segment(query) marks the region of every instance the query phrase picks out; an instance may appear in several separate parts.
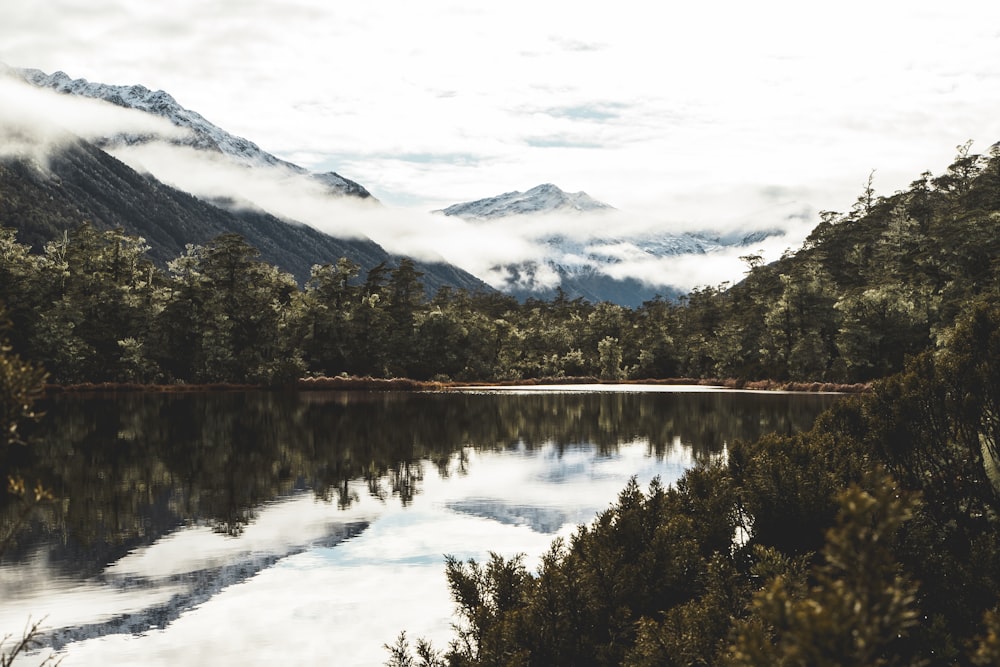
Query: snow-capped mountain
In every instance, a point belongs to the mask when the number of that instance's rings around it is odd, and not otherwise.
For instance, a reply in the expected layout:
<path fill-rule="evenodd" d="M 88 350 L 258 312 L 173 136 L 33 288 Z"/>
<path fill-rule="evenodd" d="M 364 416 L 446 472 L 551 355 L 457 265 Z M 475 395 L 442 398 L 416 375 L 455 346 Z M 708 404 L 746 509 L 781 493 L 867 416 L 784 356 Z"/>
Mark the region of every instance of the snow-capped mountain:
<path fill-rule="evenodd" d="M 13 136 L 33 148 L 57 135 L 59 139 L 46 146 L 44 165 L 31 150 L 22 151 L 0 139 L 0 201 L 14 204 L 0 207 L 0 226 L 15 229 L 19 241 L 37 248 L 86 222 L 98 229 L 120 228 L 130 235 L 142 237 L 149 246 L 148 257 L 162 267 L 186 250 L 187 244 L 204 245 L 221 234 L 236 232 L 259 251 L 262 259 L 292 274 L 301 283 L 308 281 L 313 265 L 334 263 L 343 256 L 359 266 L 363 275 L 377 266 L 395 267 L 403 256 L 390 253 L 370 238 L 327 233 L 296 220 L 294 216 L 274 214 L 262 204 L 234 197 L 231 191 L 206 189 L 196 194 L 162 180 L 148 170 L 139 171 L 112 154 L 113 150 L 129 144 L 172 141 L 184 131 L 169 136 L 128 134 L 112 125 L 101 141 L 88 140 L 54 124 L 43 122 L 44 130 L 14 122 L 14 135 L 8 134 L 7 114 L 0 114 L 0 137 Z M 365 189 L 333 173 L 315 174 L 263 151 L 253 142 L 234 136 L 179 105 L 169 94 L 139 86 L 111 86 L 73 79 L 59 72 L 50 76 L 36 70 L 17 70 L 0 63 L 0 79 L 20 81 L 67 95 L 87 97 L 162 117 L 188 132 L 178 143 L 223 156 L 248 170 L 279 170 L 274 176 L 311 178 L 330 187 L 331 194 L 365 197 L 364 201 L 375 202 Z M 416 265 L 429 295 L 444 286 L 475 291 L 489 291 L 489 285 L 467 272 L 443 261 L 418 261 Z"/>
<path fill-rule="evenodd" d="M 535 214 L 570 211 L 584 212 L 613 210 L 612 206 L 593 199 L 584 192 L 569 193 L 565 192 L 555 185 L 548 183 L 534 187 L 525 192 L 513 191 L 493 197 L 453 205 L 435 212 L 470 220 L 487 220 L 516 215 Z"/>
<path fill-rule="evenodd" d="M 586 225 L 592 229 L 603 229 L 601 234 L 586 233 L 577 228 L 561 233 L 548 233 L 536 237 L 535 241 L 544 251 L 542 260 L 513 262 L 493 268 L 493 283 L 495 287 L 500 276 L 504 282 L 499 288 L 521 298 L 550 298 L 559 288 L 570 298 L 582 297 L 591 301 L 609 301 L 634 307 L 658 295 L 672 297 L 687 291 L 671 286 L 668 275 L 656 286 L 636 279 L 615 277 L 623 265 L 648 265 L 664 258 L 688 255 L 707 255 L 735 247 L 749 247 L 781 232 L 776 229 L 721 233 L 706 231 L 678 233 L 650 232 L 639 234 L 615 234 L 615 220 L 609 217 L 599 225 Z M 582 216 L 598 216 L 617 211 L 613 207 L 593 199 L 583 192 L 570 194 L 551 184 L 544 184 L 523 192 L 512 192 L 471 202 L 456 204 L 435 212 L 458 217 L 480 224 L 506 224 L 502 219 L 520 215 L 543 216 L 553 213 L 575 212 Z"/>
<path fill-rule="evenodd" d="M 165 118 L 178 127 L 187 130 L 187 137 L 168 139 L 173 143 L 224 154 L 237 163 L 250 167 L 276 168 L 300 175 L 307 175 L 327 186 L 332 194 L 371 198 L 370 193 L 361 185 L 334 172 L 311 173 L 305 168 L 283 160 L 265 151 L 251 141 L 231 134 L 211 123 L 198 113 L 183 107 L 169 94 L 161 90 L 152 91 L 141 85 L 124 86 L 90 82 L 85 79 L 74 79 L 60 71 L 49 75 L 37 69 L 25 69 L 10 68 L 9 72 L 40 88 L 46 88 L 61 93 L 103 100 L 119 106 L 138 110 Z M 106 139 L 101 146 L 107 148 L 122 144 L 131 145 L 156 140 L 157 137 L 120 134 Z"/>

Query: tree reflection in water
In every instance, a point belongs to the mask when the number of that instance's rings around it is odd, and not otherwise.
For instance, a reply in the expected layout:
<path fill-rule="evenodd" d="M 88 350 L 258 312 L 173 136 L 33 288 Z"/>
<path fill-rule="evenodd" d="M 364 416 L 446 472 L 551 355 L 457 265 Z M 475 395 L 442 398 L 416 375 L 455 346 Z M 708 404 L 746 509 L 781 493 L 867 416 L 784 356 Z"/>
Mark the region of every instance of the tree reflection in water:
<path fill-rule="evenodd" d="M 167 394 L 62 395 L 45 402 L 46 417 L 30 435 L 36 443 L 18 465 L 27 478 L 39 479 L 63 501 L 47 508 L 4 558 L 13 561 L 40 541 L 60 537 L 51 558 L 80 575 L 97 574 L 106 563 L 185 524 L 202 523 L 231 535 L 239 535 L 262 504 L 297 490 L 311 489 L 316 495 L 345 509 L 359 498 L 350 481 L 363 480 L 371 496 L 408 504 L 419 491 L 425 465 L 434 465 L 441 475 L 463 474 L 469 464 L 467 448 L 501 451 L 554 447 L 558 455 L 577 446 L 595 447 L 599 456 L 613 456 L 621 445 L 645 441 L 650 456 L 662 458 L 688 449 L 696 460 L 717 456 L 735 439 L 752 439 L 769 430 L 786 433 L 808 428 L 817 414 L 832 403 L 834 397 L 724 392 L 670 393 L 500 393 L 236 392 Z M 1 507 L 5 521 L 11 508 Z"/>

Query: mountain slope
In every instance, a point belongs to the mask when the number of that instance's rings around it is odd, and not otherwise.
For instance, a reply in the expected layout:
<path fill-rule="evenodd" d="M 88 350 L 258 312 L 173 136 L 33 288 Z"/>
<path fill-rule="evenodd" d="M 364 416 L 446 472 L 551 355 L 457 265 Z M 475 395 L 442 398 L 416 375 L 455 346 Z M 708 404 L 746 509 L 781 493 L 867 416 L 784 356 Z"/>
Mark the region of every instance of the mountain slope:
<path fill-rule="evenodd" d="M 188 136 L 182 139 L 170 139 L 169 142 L 224 154 L 239 164 L 256 168 L 272 168 L 310 177 L 326 186 L 331 194 L 375 200 L 363 186 L 334 172 L 313 173 L 295 164 L 282 160 L 263 150 L 253 142 L 233 135 L 213 124 L 196 112 L 183 107 L 170 95 L 163 91 L 152 91 L 141 85 L 123 86 L 89 82 L 85 79 L 73 79 L 61 71 L 49 75 L 37 69 L 9 69 L 10 73 L 37 87 L 50 89 L 62 93 L 103 100 L 119 106 L 138 110 L 165 118 L 175 125 L 188 131 Z M 112 146 L 123 143 L 128 144 L 145 143 L 159 138 L 120 134 L 106 139 L 102 147 Z"/>
<path fill-rule="evenodd" d="M 182 253 L 187 243 L 202 244 L 220 234 L 236 231 L 261 252 L 262 258 L 293 274 L 301 282 L 308 278 L 312 266 L 346 257 L 360 265 L 363 273 L 382 262 L 394 265 L 395 259 L 375 242 L 365 239 L 337 239 L 305 225 L 289 223 L 262 211 L 232 212 L 213 205 L 139 173 L 88 142 L 68 137 L 63 146 L 50 154 L 47 169 L 24 159 L 0 159 L 0 224 L 18 230 L 19 240 L 36 248 L 87 220 L 100 228 L 122 227 L 127 233 L 144 237 L 151 248 L 148 255 L 161 266 Z M 426 287 L 431 292 L 444 285 L 473 289 L 490 290 L 484 283 L 466 273 L 444 264 L 417 264 Z"/>

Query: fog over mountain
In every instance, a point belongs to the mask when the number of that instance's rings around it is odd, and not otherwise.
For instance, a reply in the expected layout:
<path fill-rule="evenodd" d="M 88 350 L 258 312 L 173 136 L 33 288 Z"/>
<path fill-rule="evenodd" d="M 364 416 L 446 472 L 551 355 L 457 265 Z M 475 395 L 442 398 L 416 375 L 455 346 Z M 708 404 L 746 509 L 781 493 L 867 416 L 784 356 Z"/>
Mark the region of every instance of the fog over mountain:
<path fill-rule="evenodd" d="M 490 283 L 521 298 L 551 298 L 560 288 L 568 298 L 582 297 L 592 302 L 609 301 L 633 307 L 657 296 L 673 298 L 685 291 L 687 281 L 669 282 L 677 274 L 668 268 L 673 262 L 690 263 L 693 257 L 710 265 L 717 258 L 732 259 L 733 254 L 753 254 L 758 246 L 784 241 L 785 233 L 779 226 L 756 230 L 752 224 L 745 229 L 734 228 L 719 232 L 705 230 L 677 232 L 634 229 L 623 223 L 628 215 L 582 192 L 568 193 L 550 183 L 537 186 L 524 192 L 516 191 L 474 201 L 456 204 L 434 212 L 448 216 L 458 217 L 484 227 L 502 228 L 524 226 L 522 232 L 532 237 L 542 251 L 539 258 L 500 264 L 492 268 Z M 807 215 L 803 212 L 790 211 L 783 222 Z"/>
<path fill-rule="evenodd" d="M 19 76 L 32 85 L 65 94 L 106 101 L 118 106 L 141 111 L 164 118 L 185 132 L 167 138 L 169 143 L 222 154 L 241 164 L 251 167 L 270 168 L 296 175 L 307 175 L 328 187 L 332 194 L 356 196 L 363 199 L 372 196 L 363 186 L 334 172 L 312 174 L 307 170 L 264 151 L 252 141 L 235 136 L 211 123 L 198 113 L 183 107 L 169 94 L 161 90 L 153 91 L 141 85 L 112 85 L 90 82 L 85 79 L 73 79 L 61 71 L 47 74 L 37 69 L 10 69 L 10 75 Z M 105 148 L 127 145 L 145 144 L 164 138 L 153 134 L 139 134 L 122 129 L 97 143 Z"/>
<path fill-rule="evenodd" d="M 105 85 L 59 72 L 50 75 L 33 69 L 7 70 L 0 83 L 7 104 L 0 114 L 5 133 L 11 137 L 33 137 L 28 143 L 8 139 L 1 151 L 23 155 L 30 151 L 39 165 L 67 133 L 86 139 L 131 167 L 179 190 L 219 205 L 240 216 L 267 215 L 302 223 L 340 240 L 372 240 L 391 254 L 409 256 L 436 266 L 454 265 L 496 288 L 521 297 L 549 298 L 561 287 L 569 296 L 635 305 L 656 295 L 675 296 L 694 287 L 738 279 L 745 268 L 739 257 L 753 251 L 773 259 L 805 237 L 814 212 L 791 191 L 774 191 L 762 200 L 759 192 L 727 192 L 730 201 L 746 201 L 746 216 L 706 225 L 703 214 L 688 216 L 703 204 L 700 200 L 674 211 L 652 206 L 644 210 L 620 210 L 583 192 L 568 192 L 551 183 L 426 212 L 380 206 L 367 188 L 333 172 L 317 174 L 277 157 L 251 141 L 229 133 L 178 102 L 166 91 L 153 91 L 141 85 Z"/>
<path fill-rule="evenodd" d="M 242 179 L 247 185 L 271 187 L 271 195 L 287 185 L 286 199 L 307 188 L 318 201 L 352 200 L 359 206 L 378 208 L 371 197 L 330 191 L 332 181 L 278 161 L 272 166 L 264 153 L 247 140 L 229 141 L 227 145 L 248 147 L 241 155 L 259 158 L 264 166 L 252 167 L 234 162 L 226 151 L 191 145 L 191 132 L 149 111 L 74 94 L 57 94 L 15 82 L 10 71 L 0 72 L 0 95 L 14 103 L 0 108 L 0 195 L 0 224 L 17 229 L 19 240 L 37 248 L 86 221 L 100 228 L 120 227 L 130 234 L 143 237 L 150 246 L 149 255 L 162 266 L 183 252 L 187 244 L 203 244 L 222 233 L 237 232 L 260 251 L 263 259 L 294 275 L 303 284 L 314 264 L 333 263 L 345 256 L 366 271 L 382 263 L 393 265 L 399 258 L 355 230 L 327 233 L 260 205 L 224 184 Z M 201 179 L 201 186 L 193 191 L 164 182 L 137 162 L 138 171 L 97 146 L 115 143 L 133 150 L 183 150 L 196 157 L 187 161 L 188 178 Z M 489 290 L 487 285 L 466 272 L 437 258 L 417 265 L 431 294 L 444 285 L 474 290 Z M 166 99 L 164 95 L 132 90 L 130 100 Z M 77 82 L 72 87 L 93 92 L 98 89 Z M 214 187 L 221 175 L 223 187 Z M 230 136 L 219 130 L 215 137 Z"/>

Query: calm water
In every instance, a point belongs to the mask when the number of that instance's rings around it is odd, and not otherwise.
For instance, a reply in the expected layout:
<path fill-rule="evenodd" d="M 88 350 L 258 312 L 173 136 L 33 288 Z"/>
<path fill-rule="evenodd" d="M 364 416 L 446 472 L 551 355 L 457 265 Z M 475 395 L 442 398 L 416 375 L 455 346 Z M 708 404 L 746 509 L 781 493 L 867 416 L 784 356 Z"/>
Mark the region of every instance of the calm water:
<path fill-rule="evenodd" d="M 442 555 L 482 558 L 491 550 L 507 555 L 525 552 L 532 567 L 556 536 L 567 534 L 610 504 L 633 474 L 644 485 L 655 476 L 672 483 L 696 460 L 722 455 L 728 443 L 770 431 L 792 432 L 809 427 L 817 414 L 837 399 L 830 396 L 712 391 L 696 388 L 564 388 L 472 393 L 352 393 L 66 396 L 50 402 L 32 456 L 15 462 L 29 479 L 42 479 L 63 500 L 48 506 L 5 554 L 0 569 L 0 634 L 19 634 L 27 618 L 46 616 L 49 646 L 64 655 L 63 665 L 381 665 L 398 631 L 430 638 L 442 649 L 450 636 L 451 607 Z M 18 508 L 6 505 L 0 518 L 9 525 Z"/>

